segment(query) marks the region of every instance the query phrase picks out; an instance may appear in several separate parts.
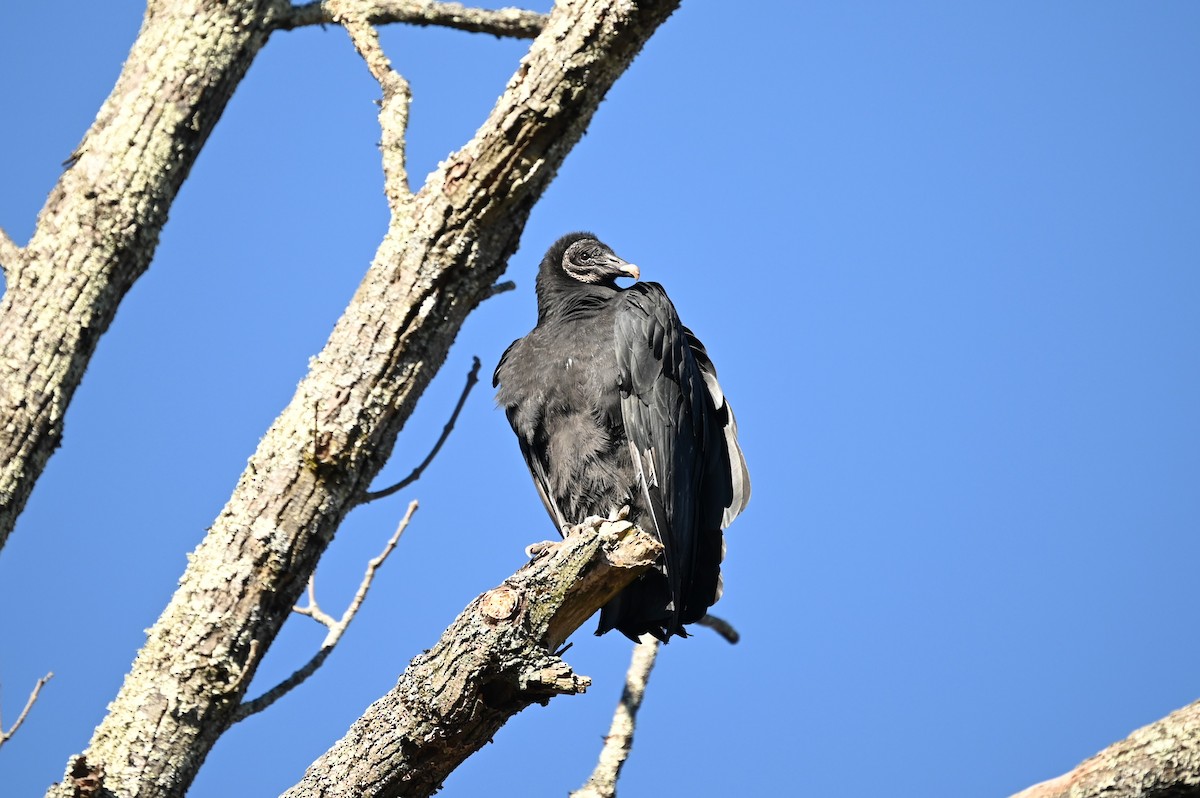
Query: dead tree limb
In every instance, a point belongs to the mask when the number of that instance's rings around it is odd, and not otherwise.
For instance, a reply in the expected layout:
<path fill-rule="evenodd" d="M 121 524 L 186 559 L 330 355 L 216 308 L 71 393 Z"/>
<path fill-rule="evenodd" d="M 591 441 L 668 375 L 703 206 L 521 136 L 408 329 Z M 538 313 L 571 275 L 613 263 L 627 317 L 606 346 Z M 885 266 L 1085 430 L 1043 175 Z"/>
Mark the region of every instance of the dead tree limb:
<path fill-rule="evenodd" d="M 311 617 L 329 630 L 317 653 L 305 664 L 286 679 L 257 698 L 241 703 L 234 715 L 234 722 L 238 722 L 265 710 L 316 672 L 332 652 L 363 604 L 377 572 L 395 548 L 418 507 L 418 502 L 414 499 L 381 553 L 369 561 L 363 578 L 355 595 L 340 619 L 335 619 L 321 611 L 315 596 L 315 571 L 310 576 L 308 584 L 308 605 L 293 607 L 294 612 Z"/>
<path fill-rule="evenodd" d="M 546 15 L 517 8 L 508 8 L 493 10 L 467 7 L 455 2 L 431 2 L 427 0 L 355 0 L 338 2 L 324 2 L 311 2 L 293 6 L 285 13 L 280 14 L 276 24 L 281 29 L 290 29 L 303 26 L 331 24 L 336 21 L 336 6 L 346 9 L 352 8 L 355 14 L 370 24 L 404 23 L 421 26 L 443 26 L 470 32 L 485 33 L 501 37 L 534 38 L 545 24 Z"/>
<path fill-rule="evenodd" d="M 1127 738 L 1110 746 L 1063 775 L 1023 790 L 1012 798 L 1162 798 L 1200 795 L 1200 700 L 1134 732 Z"/>
<path fill-rule="evenodd" d="M 53 676 L 52 671 L 37 681 L 28 698 L 25 705 L 11 728 L 4 730 L 2 718 L 0 721 L 0 748 L 4 745 L 18 730 L 25 721 L 36 702 L 41 691 Z"/>
<path fill-rule="evenodd" d="M 595 768 L 583 786 L 570 794 L 570 798 L 615 798 L 620 773 L 631 752 L 636 726 L 637 715 L 645 695 L 649 677 L 659 650 L 659 642 L 650 635 L 644 635 L 634 648 L 627 674 L 624 688 Z M 741 637 L 729 622 L 707 613 L 698 623 L 712 629 L 729 643 L 736 644 Z"/>
<path fill-rule="evenodd" d="M 382 134 L 380 147 L 385 178 L 385 190 L 393 221 L 407 212 L 414 197 L 408 182 L 406 159 L 406 138 L 411 92 L 408 81 L 394 69 L 382 49 L 376 29 L 366 21 L 362 11 L 353 0 L 342 0 L 324 4 L 335 8 L 334 19 L 344 27 L 371 74 L 379 84 L 383 95 L 378 116 Z"/>
<path fill-rule="evenodd" d="M 737 644 L 740 640 L 740 635 L 736 629 L 727 621 L 710 613 L 702 617 L 697 623 L 713 630 L 730 644 Z"/>
<path fill-rule="evenodd" d="M 366 493 L 359 499 L 359 503 L 363 504 L 390 496 L 410 485 L 420 478 L 424 471 L 437 455 L 451 433 L 458 418 L 473 387 L 478 381 L 478 373 L 481 367 L 481 361 L 476 356 L 473 360 L 473 365 L 467 376 L 466 383 L 454 408 L 437 441 L 426 457 L 408 476 L 396 483 L 386 488 Z"/>
<path fill-rule="evenodd" d="M 0 302 L 0 450 L 0 549 L 4 544 L 48 460 L 61 441 L 65 411 L 80 382 L 100 336 L 108 329 L 121 300 L 150 263 L 173 200 L 235 89 L 269 34 L 268 18 L 275 0 L 231 0 L 225 3 L 181 1 L 150 3 L 140 32 L 114 88 L 73 154 L 39 214 L 37 225 Z"/>
<path fill-rule="evenodd" d="M 636 718 L 644 697 L 649 677 L 659 650 L 659 641 L 649 635 L 644 635 L 634 648 L 622 695 L 617 707 L 596 767 L 590 777 L 580 789 L 571 793 L 569 798 L 615 798 L 617 782 L 622 768 L 631 751 L 636 725 Z"/>
<path fill-rule="evenodd" d="M 28 246 L 19 249 L 6 234 L 0 233 L 0 260 L 8 282 L 0 305 L 0 449 L 0 550 L 6 541 L 48 461 L 63 439 L 63 418 L 101 336 L 107 331 L 124 296 L 149 266 L 175 196 L 241 80 L 273 31 L 334 21 L 331 1 L 293 5 L 285 0 L 230 0 L 218 4 L 201 0 L 149 2 L 142 27 L 115 86 L 82 141 L 64 162 L 65 170 L 48 197 Z M 517 9 L 487 10 L 446 3 L 405 0 L 341 0 L 341 11 L 369 22 L 397 22 L 444 26 L 505 36 L 534 38 L 544 25 L 547 16 Z"/>
<path fill-rule="evenodd" d="M 533 703 L 547 703 L 554 695 L 580 693 L 591 683 L 553 653 L 590 615 L 654 562 L 662 548 L 655 541 L 626 522 L 590 518 L 547 555 L 531 562 L 498 587 L 476 598 L 445 632 L 433 648 L 414 659 L 393 690 L 372 704 L 341 740 L 313 764 L 300 782 L 284 794 L 286 798 L 373 798 L 432 795 L 456 766 L 489 741 L 510 717 Z"/>
<path fill-rule="evenodd" d="M 570 794 L 570 798 L 614 798 L 621 769 L 631 752 L 636 725 L 637 715 L 645 695 L 649 677 L 659 651 L 659 642 L 650 635 L 644 635 L 634 648 L 624 687 L 595 769 L 583 786 Z M 734 644 L 741 638 L 731 623 L 707 613 L 698 623 L 714 630 L 729 643 Z"/>
<path fill-rule="evenodd" d="M 251 654 L 269 648 L 342 519 L 384 464 L 406 419 L 442 362 L 466 315 L 488 296 L 516 246 L 530 211 L 587 125 L 603 97 L 653 32 L 677 6 L 679 0 L 569 0 L 558 4 L 473 140 L 447 158 L 414 197 L 397 211 L 357 292 L 291 400 L 262 439 L 225 506 L 192 556 L 175 595 L 156 623 L 85 752 L 68 763 L 68 778 L 48 794 L 69 796 L 77 779 L 98 781 L 111 795 L 161 798 L 183 795 L 215 741 L 231 724 L 257 661 Z"/>

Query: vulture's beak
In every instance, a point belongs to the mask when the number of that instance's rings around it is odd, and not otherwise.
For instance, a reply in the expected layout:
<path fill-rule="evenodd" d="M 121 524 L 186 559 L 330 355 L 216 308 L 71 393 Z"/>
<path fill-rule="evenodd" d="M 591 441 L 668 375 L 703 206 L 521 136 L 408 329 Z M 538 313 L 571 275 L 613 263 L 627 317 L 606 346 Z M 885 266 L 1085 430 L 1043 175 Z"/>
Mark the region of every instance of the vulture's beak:
<path fill-rule="evenodd" d="M 634 264 L 629 263 L 620 258 L 612 254 L 609 258 L 609 266 L 622 275 L 630 277 L 637 281 L 640 277 L 640 269 Z"/>

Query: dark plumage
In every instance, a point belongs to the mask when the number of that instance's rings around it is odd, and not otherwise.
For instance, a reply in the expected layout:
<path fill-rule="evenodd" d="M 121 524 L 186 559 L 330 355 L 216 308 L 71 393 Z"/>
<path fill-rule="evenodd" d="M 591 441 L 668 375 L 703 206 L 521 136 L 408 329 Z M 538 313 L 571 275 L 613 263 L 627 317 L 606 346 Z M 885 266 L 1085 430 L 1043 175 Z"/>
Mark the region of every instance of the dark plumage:
<path fill-rule="evenodd" d="M 605 516 L 628 504 L 632 523 L 655 535 L 665 547 L 660 565 L 637 580 L 602 609 L 597 635 L 614 628 L 635 639 L 646 631 L 664 641 L 674 634 L 686 636 L 683 625 L 700 619 L 721 594 L 719 570 L 724 550 L 722 530 L 745 506 L 750 494 L 748 473 L 736 437 L 736 425 L 704 347 L 682 323 L 661 285 L 649 281 L 621 289 L 615 282 L 620 276 L 639 278 L 639 272 L 590 233 L 567 234 L 549 247 L 537 275 L 538 321 L 533 331 L 507 348 L 494 374 L 498 404 L 505 409 L 547 511 L 560 530 L 593 515 Z"/>

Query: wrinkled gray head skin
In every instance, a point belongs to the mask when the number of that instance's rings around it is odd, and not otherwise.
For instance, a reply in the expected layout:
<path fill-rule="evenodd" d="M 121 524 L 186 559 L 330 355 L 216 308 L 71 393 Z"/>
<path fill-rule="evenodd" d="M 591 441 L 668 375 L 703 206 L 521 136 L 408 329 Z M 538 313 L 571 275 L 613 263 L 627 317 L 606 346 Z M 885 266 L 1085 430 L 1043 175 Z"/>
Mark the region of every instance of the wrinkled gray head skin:
<path fill-rule="evenodd" d="M 629 263 L 617 256 L 610 247 L 594 238 L 584 238 L 571 243 L 564 252 L 561 265 L 564 271 L 574 279 L 590 284 L 610 284 L 620 277 L 630 277 L 636 280 L 641 276 L 637 266 Z"/>

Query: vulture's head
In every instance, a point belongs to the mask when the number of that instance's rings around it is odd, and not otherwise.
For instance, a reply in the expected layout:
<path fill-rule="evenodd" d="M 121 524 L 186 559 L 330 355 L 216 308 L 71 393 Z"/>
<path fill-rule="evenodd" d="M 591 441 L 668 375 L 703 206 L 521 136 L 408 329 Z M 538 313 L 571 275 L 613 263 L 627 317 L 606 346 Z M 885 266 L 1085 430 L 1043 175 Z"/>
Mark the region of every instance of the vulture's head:
<path fill-rule="evenodd" d="M 570 277 L 578 281 L 589 284 L 615 286 L 616 279 L 623 277 L 639 278 L 640 272 L 637 266 L 627 262 L 615 254 L 611 248 L 589 233 L 573 233 L 560 239 L 547 254 L 547 266 L 559 268 Z"/>

